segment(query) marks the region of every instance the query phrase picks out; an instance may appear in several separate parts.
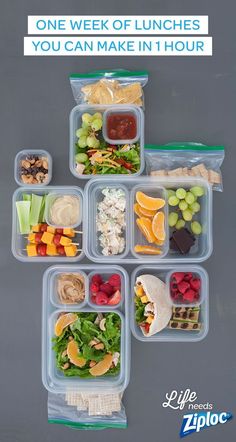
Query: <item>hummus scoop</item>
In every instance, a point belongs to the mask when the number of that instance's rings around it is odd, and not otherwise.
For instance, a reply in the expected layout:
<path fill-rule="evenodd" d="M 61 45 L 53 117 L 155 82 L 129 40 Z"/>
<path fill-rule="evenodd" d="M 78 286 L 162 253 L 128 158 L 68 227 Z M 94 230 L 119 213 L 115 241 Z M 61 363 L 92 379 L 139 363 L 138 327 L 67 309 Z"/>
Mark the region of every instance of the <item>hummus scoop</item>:
<path fill-rule="evenodd" d="M 62 195 L 55 198 L 52 202 L 50 207 L 49 212 L 50 223 L 56 226 L 65 227 L 73 227 L 78 225 L 80 216 L 80 200 L 77 196 L 73 195 Z"/>

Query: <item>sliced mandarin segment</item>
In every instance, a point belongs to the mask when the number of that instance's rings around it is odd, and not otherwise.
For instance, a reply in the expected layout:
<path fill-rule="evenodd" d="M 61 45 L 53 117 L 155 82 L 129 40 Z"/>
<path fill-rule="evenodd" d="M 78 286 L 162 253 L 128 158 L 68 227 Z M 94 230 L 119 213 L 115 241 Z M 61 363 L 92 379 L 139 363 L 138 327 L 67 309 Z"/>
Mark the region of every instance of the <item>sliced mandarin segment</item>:
<path fill-rule="evenodd" d="M 136 193 L 136 199 L 139 205 L 144 209 L 155 211 L 160 210 L 165 204 L 165 200 L 161 198 L 154 198 L 147 195 L 140 191 L 139 191 L 137 192 Z"/>
<path fill-rule="evenodd" d="M 148 218 L 142 217 L 136 219 L 136 222 L 139 229 L 149 243 L 152 243 L 156 241 L 156 238 L 152 230 L 152 221 Z"/>
<path fill-rule="evenodd" d="M 134 248 L 134 250 L 136 253 L 152 255 L 160 255 L 162 253 L 161 249 L 153 246 L 147 245 L 136 245 Z"/>
<path fill-rule="evenodd" d="M 164 241 L 165 239 L 165 216 L 163 212 L 158 212 L 154 217 L 152 221 L 152 229 L 154 236 L 155 234 L 156 239 L 160 241 Z"/>
<path fill-rule="evenodd" d="M 67 313 L 62 315 L 61 315 L 57 320 L 55 324 L 54 331 L 56 336 L 60 336 L 65 328 L 77 320 L 77 315 L 74 313 Z"/>
<path fill-rule="evenodd" d="M 149 210 L 142 207 L 137 203 L 135 203 L 134 206 L 134 212 L 140 217 L 144 216 L 147 217 L 153 218 L 156 213 L 156 210 Z"/>
<path fill-rule="evenodd" d="M 81 356 L 79 356 L 79 350 L 77 342 L 74 340 L 70 340 L 67 347 L 67 354 L 70 361 L 72 363 L 77 366 L 81 368 L 86 364 L 86 359 L 85 359 Z"/>
<path fill-rule="evenodd" d="M 110 368 L 112 363 L 113 358 L 112 354 L 106 354 L 103 359 L 90 369 L 89 371 L 92 376 L 101 376 L 105 374 Z"/>

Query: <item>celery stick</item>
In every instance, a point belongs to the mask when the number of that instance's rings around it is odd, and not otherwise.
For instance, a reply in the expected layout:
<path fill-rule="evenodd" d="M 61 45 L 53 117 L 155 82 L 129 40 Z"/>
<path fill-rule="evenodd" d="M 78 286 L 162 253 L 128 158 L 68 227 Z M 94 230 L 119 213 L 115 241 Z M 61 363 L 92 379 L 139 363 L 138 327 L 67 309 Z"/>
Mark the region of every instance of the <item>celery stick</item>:
<path fill-rule="evenodd" d="M 30 194 L 24 194 L 22 195 L 23 201 L 31 201 L 32 197 L 32 195 Z"/>
<path fill-rule="evenodd" d="M 39 220 L 40 211 L 42 203 L 43 197 L 38 195 L 32 194 L 31 206 L 30 213 L 30 217 L 29 222 L 31 226 L 38 224 Z"/>
<path fill-rule="evenodd" d="M 46 195 L 44 195 L 43 198 L 40 210 L 39 219 L 39 221 L 37 222 L 41 223 L 45 221 L 45 207 L 46 199 Z"/>
<path fill-rule="evenodd" d="M 18 217 L 20 232 L 22 234 L 28 234 L 30 231 L 29 216 L 30 218 L 30 208 L 31 204 L 30 201 L 17 201 L 16 204 L 17 213 Z"/>

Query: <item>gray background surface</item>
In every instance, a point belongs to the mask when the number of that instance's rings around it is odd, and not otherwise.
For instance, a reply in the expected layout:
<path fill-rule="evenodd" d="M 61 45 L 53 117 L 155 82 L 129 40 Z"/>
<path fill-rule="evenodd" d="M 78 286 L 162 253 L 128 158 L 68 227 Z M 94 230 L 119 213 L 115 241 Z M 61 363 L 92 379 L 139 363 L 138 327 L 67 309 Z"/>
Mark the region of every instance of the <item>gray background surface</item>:
<path fill-rule="evenodd" d="M 0 259 L 1 280 L 0 357 L 0 442 L 77 441 L 102 441 L 106 436 L 114 441 L 149 440 L 158 442 L 177 441 L 182 418 L 182 412 L 163 409 L 161 405 L 167 391 L 189 387 L 197 392 L 199 403 L 212 402 L 215 410 L 235 412 L 235 327 L 236 322 L 235 271 L 235 213 L 236 209 L 235 186 L 235 116 L 236 112 L 235 63 L 236 52 L 235 15 L 235 0 L 172 0 L 118 1 L 32 0 L 0 0 L 0 89 L 0 133 L 1 149 L 0 166 L 1 236 Z M 195 344 L 142 343 L 132 339 L 132 369 L 131 380 L 125 396 L 125 403 L 129 425 L 127 431 L 109 430 L 105 432 L 80 432 L 47 423 L 47 393 L 41 384 L 41 287 L 42 275 L 47 265 L 19 263 L 12 257 L 10 249 L 11 225 L 11 197 L 16 186 L 13 176 L 14 155 L 22 148 L 46 148 L 54 155 L 53 184 L 80 184 L 68 171 L 68 115 L 74 104 L 68 80 L 68 72 L 117 67 L 135 69 L 147 68 L 150 72 L 149 83 L 145 90 L 146 106 L 146 142 L 161 143 L 180 140 L 225 144 L 227 153 L 224 165 L 224 194 L 214 193 L 214 253 L 204 265 L 210 275 L 210 330 L 206 340 Z M 23 57 L 23 37 L 27 31 L 27 14 L 86 14 L 210 14 L 210 32 L 214 40 L 214 56 L 205 58 L 149 57 L 125 57 L 52 58 Z M 235 430 L 235 419 L 229 423 L 189 436 L 193 441 L 232 441 Z"/>

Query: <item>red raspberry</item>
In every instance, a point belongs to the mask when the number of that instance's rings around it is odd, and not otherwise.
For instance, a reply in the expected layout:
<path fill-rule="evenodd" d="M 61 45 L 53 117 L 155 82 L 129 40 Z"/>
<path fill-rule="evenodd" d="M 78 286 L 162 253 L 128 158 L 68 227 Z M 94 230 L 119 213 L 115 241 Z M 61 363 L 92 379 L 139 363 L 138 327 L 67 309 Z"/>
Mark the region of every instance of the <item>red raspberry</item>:
<path fill-rule="evenodd" d="M 186 272 L 184 275 L 184 280 L 186 281 L 190 281 L 192 279 L 193 275 L 191 272 Z"/>
<path fill-rule="evenodd" d="M 190 284 L 187 282 L 183 280 L 184 281 L 181 281 L 178 285 L 178 289 L 180 293 L 184 294 L 186 291 L 186 290 L 190 288 Z"/>
<path fill-rule="evenodd" d="M 194 302 L 195 298 L 195 296 L 196 292 L 194 290 L 190 289 L 188 289 L 184 294 L 184 300 L 190 302 L 188 303 Z"/>
<path fill-rule="evenodd" d="M 108 283 L 104 283 L 100 285 L 100 291 L 104 292 L 105 293 L 109 296 L 111 296 L 113 293 L 113 287 Z"/>
<path fill-rule="evenodd" d="M 107 304 L 109 299 L 106 293 L 99 291 L 96 296 L 96 304 L 99 305 L 105 305 Z"/>
<path fill-rule="evenodd" d="M 95 282 L 99 284 L 99 285 L 103 283 L 103 282 L 102 278 L 100 274 L 94 274 L 91 279 L 91 280 L 94 284 Z"/>
<path fill-rule="evenodd" d="M 91 291 L 92 293 L 96 293 L 98 292 L 100 287 L 98 283 L 96 282 L 92 282 L 90 286 Z"/>
<path fill-rule="evenodd" d="M 183 272 L 176 272 L 172 274 L 172 280 L 173 280 L 178 284 L 184 279 L 185 273 Z"/>
<path fill-rule="evenodd" d="M 108 280 L 108 283 L 112 286 L 117 288 L 120 289 L 121 285 L 121 279 L 119 274 L 113 274 L 113 276 L 112 274 Z"/>
<path fill-rule="evenodd" d="M 198 291 L 200 290 L 201 284 L 200 278 L 195 278 L 193 277 L 190 281 L 190 285 L 193 290 Z"/>

